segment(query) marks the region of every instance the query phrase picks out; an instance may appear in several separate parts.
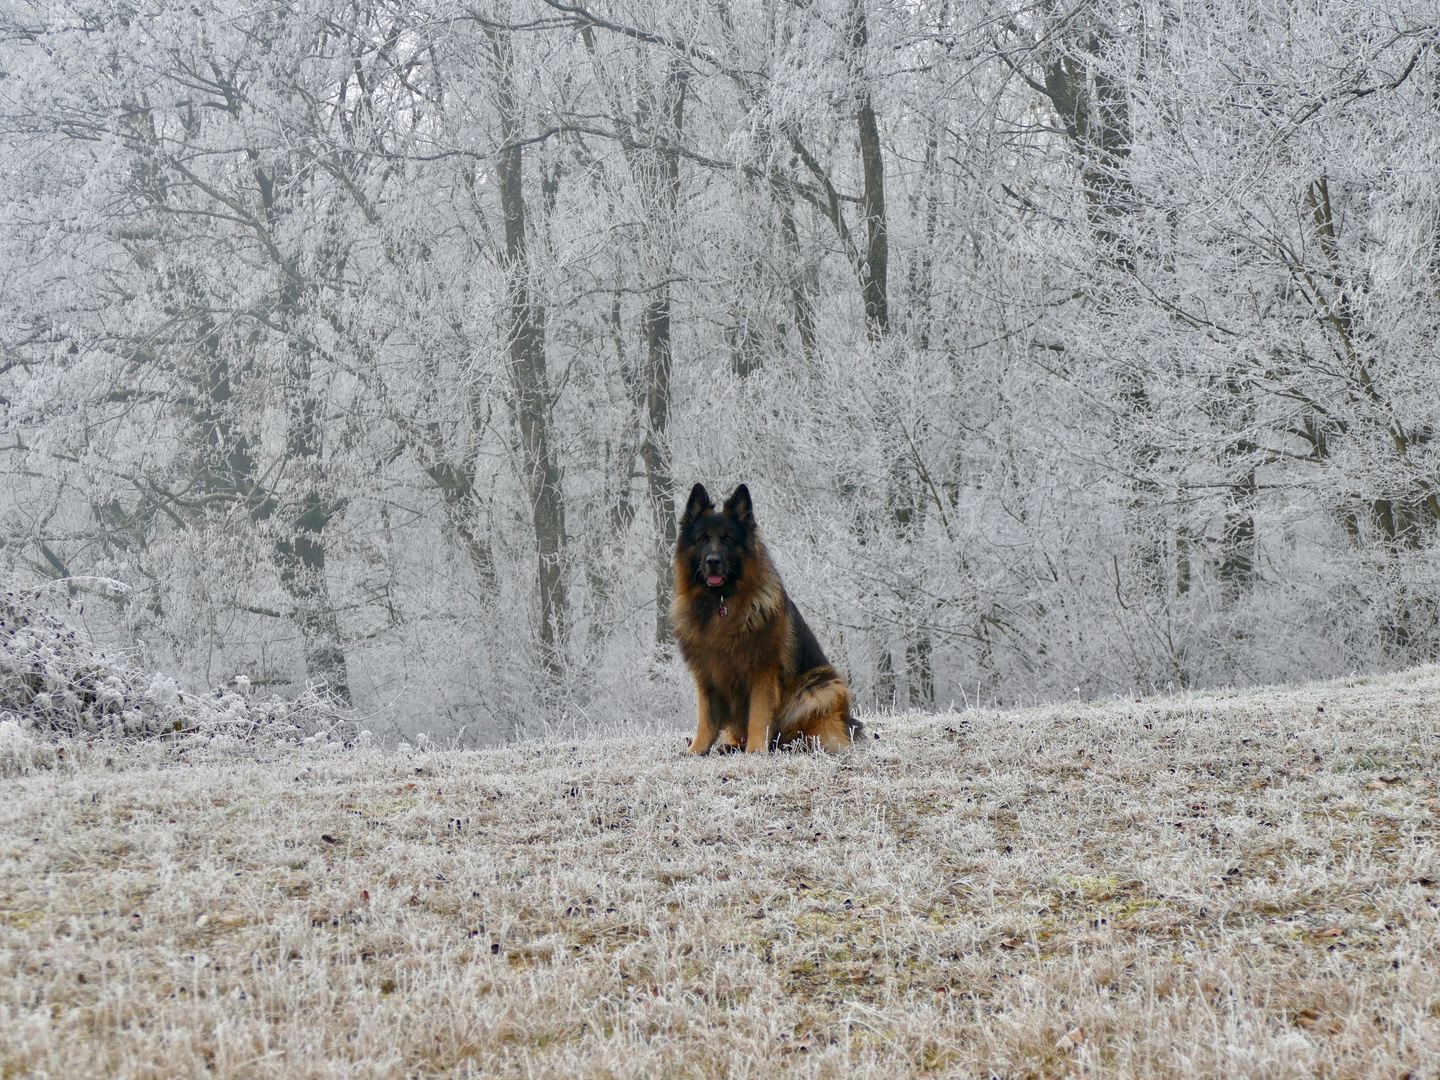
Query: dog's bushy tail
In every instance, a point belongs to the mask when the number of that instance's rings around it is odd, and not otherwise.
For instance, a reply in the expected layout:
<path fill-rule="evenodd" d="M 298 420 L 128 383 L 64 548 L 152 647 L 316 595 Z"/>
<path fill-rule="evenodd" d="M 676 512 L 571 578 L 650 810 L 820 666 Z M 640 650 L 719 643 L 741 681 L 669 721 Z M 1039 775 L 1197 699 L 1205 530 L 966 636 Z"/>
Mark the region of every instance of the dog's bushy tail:
<path fill-rule="evenodd" d="M 835 752 L 855 740 L 857 730 L 863 735 L 863 725 L 853 717 L 853 703 L 847 686 L 842 676 L 830 665 L 821 665 L 806 671 L 777 727 L 777 742 L 782 745 L 801 738 L 816 740 L 826 749 Z"/>

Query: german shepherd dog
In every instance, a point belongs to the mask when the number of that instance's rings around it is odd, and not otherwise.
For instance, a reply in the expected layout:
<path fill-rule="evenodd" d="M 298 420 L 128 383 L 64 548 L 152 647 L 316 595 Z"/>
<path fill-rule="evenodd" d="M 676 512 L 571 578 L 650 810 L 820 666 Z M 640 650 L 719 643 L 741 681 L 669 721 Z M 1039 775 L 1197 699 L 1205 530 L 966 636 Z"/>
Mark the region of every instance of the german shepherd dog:
<path fill-rule="evenodd" d="M 718 512 L 702 484 L 694 485 L 681 520 L 675 555 L 675 591 L 671 614 L 679 644 L 697 686 L 697 730 L 688 752 L 703 756 L 714 746 L 762 754 L 773 748 L 807 741 L 834 753 L 850 745 L 861 724 L 852 717 L 852 699 L 845 680 L 827 660 L 817 640 L 784 589 L 759 534 L 748 489 L 742 483 Z"/>

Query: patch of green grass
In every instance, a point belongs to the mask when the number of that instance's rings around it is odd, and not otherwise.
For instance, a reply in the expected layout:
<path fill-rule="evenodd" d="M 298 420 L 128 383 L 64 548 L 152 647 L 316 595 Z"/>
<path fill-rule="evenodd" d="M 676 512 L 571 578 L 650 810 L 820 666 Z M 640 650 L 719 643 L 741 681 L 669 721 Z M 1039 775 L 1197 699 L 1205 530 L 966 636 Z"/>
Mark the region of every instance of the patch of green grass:
<path fill-rule="evenodd" d="M 1347 761 L 1340 762 L 1331 768 L 1333 772 L 1342 773 L 1358 769 L 1369 770 L 1384 770 L 1393 768 L 1392 763 L 1375 753 L 1367 752 Z"/>
<path fill-rule="evenodd" d="M 1052 883 L 1057 892 L 1062 895 L 1076 895 L 1086 898 L 1107 898 L 1125 886 L 1125 880 L 1115 875 L 1084 874 L 1086 875 L 1059 875 L 1052 879 Z"/>

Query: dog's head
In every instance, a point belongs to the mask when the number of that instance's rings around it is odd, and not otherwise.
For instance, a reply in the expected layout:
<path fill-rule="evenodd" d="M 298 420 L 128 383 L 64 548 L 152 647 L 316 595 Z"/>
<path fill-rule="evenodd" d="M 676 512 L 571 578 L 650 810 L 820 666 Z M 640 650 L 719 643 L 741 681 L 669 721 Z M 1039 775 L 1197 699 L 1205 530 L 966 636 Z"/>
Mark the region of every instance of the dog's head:
<path fill-rule="evenodd" d="M 743 571 L 747 555 L 753 551 L 757 534 L 750 493 L 744 483 L 737 487 L 718 512 L 703 485 L 697 483 L 691 492 L 684 512 L 680 520 L 677 553 L 688 564 L 692 580 L 720 595 L 732 593 Z"/>

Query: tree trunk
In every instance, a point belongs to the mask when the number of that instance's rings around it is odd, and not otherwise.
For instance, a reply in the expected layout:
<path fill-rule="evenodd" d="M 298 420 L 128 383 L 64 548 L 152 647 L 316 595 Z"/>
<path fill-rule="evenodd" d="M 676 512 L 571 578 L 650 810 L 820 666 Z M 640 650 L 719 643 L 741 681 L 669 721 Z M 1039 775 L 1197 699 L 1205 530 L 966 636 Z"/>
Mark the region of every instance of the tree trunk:
<path fill-rule="evenodd" d="M 1064 53 L 1054 59 L 1045 72 L 1043 90 L 1049 98 L 1081 156 L 1082 184 L 1088 204 L 1091 229 L 1102 249 L 1104 261 L 1126 271 L 1134 268 L 1132 243 L 1118 226 L 1120 219 L 1130 212 L 1134 195 L 1126 169 L 1132 141 L 1130 109 L 1125 87 L 1116 83 L 1102 70 L 1096 70 L 1091 81 L 1091 66 L 1080 57 L 1099 58 L 1103 42 L 1109 40 L 1108 31 L 1092 30 L 1079 44 L 1074 53 Z"/>
<path fill-rule="evenodd" d="M 446 519 L 461 541 L 478 583 L 487 592 L 493 592 L 497 585 L 497 576 L 492 549 L 488 538 L 479 531 L 476 520 L 481 504 L 474 487 L 475 459 L 473 455 L 466 455 L 466 459 L 460 467 L 441 460 L 423 468 L 440 491 Z"/>
<path fill-rule="evenodd" d="M 793 200 L 787 200 L 780 203 L 780 222 L 783 241 L 790 266 L 789 281 L 793 321 L 801 344 L 802 355 L 810 362 L 817 357 L 813 293 L 816 287 L 809 277 L 803 262 L 803 254 L 793 210 Z"/>
<path fill-rule="evenodd" d="M 863 175 L 863 207 L 866 245 L 861 265 L 861 287 L 867 323 L 872 339 L 878 340 L 888 333 L 890 323 L 888 303 L 888 238 L 884 185 L 884 167 L 877 121 L 868 80 L 864 68 L 864 55 L 868 40 L 868 25 L 863 0 L 854 0 L 851 10 L 850 42 L 852 71 L 857 76 L 857 127 Z"/>
<path fill-rule="evenodd" d="M 926 710 L 934 707 L 934 694 L 932 640 L 928 631 L 922 629 L 914 634 L 907 646 L 906 658 L 907 664 L 909 702 L 912 708 Z"/>
<path fill-rule="evenodd" d="M 1103 46 L 1110 39 L 1108 30 L 1093 23 L 1091 29 L 1076 31 L 1077 37 L 1045 68 L 1043 84 L 1031 83 L 1049 98 L 1079 157 L 1081 181 L 1099 266 L 1128 274 L 1135 270 L 1134 246 L 1122 223 L 1133 207 L 1133 194 L 1126 168 L 1132 140 L 1130 105 L 1125 87 L 1087 61 L 1100 57 Z M 1117 391 L 1123 430 L 1117 435 L 1132 467 L 1131 495 L 1127 506 L 1135 577 L 1153 602 L 1168 603 L 1167 559 L 1168 529 L 1159 510 L 1162 493 L 1152 474 L 1162 455 L 1150 432 L 1153 410 L 1144 369 L 1123 372 Z"/>
<path fill-rule="evenodd" d="M 644 396 L 639 412 L 643 430 L 639 451 L 645 470 L 648 497 L 655 526 L 655 646 L 658 654 L 667 652 L 674 641 L 669 606 L 674 585 L 673 553 L 678 534 L 668 429 L 673 359 L 671 313 L 671 288 L 678 230 L 679 154 L 670 148 L 678 145 L 683 126 L 687 78 L 679 62 L 673 62 L 667 71 L 660 102 L 642 101 L 640 120 L 642 131 L 648 119 L 655 127 L 654 135 L 662 137 L 666 147 L 638 147 L 628 151 L 633 172 L 639 181 L 650 212 L 647 234 L 650 301 L 643 311 L 641 331 L 644 348 L 644 375 L 639 387 Z"/>
<path fill-rule="evenodd" d="M 274 546 L 274 556 L 282 585 L 295 605 L 295 618 L 302 633 L 307 680 L 318 689 L 348 705 L 351 699 L 348 684 L 348 668 L 337 617 L 330 596 L 326 574 L 323 531 L 334 515 L 334 509 L 312 491 L 304 499 L 295 520 L 294 532 L 277 540 Z"/>
<path fill-rule="evenodd" d="M 312 685 L 341 701 L 349 703 L 348 670 L 337 617 L 330 596 L 326 574 L 324 531 L 341 507 L 321 494 L 319 482 L 322 440 L 317 414 L 319 410 L 311 385 L 312 361 L 309 343 L 297 325 L 305 307 L 301 284 L 291 281 L 282 286 L 278 302 L 283 326 L 291 329 L 287 341 L 284 392 L 289 413 L 286 454 L 304 478 L 304 493 L 293 504 L 276 506 L 286 524 L 274 545 L 273 555 L 281 584 L 292 599 L 303 640 L 307 679 Z M 272 498 L 263 505 L 275 507 Z"/>
<path fill-rule="evenodd" d="M 867 72 L 865 55 L 869 39 L 865 0 L 853 0 L 849 15 L 849 66 L 856 83 L 856 124 L 863 179 L 864 250 L 860 254 L 858 269 L 867 333 L 872 342 L 879 344 L 888 336 L 891 328 L 888 291 L 888 228 L 885 194 L 885 171 L 877 119 Z M 929 631 L 919 626 L 909 633 L 904 644 L 908 679 L 912 696 L 933 686 Z M 898 463 L 891 470 L 889 498 L 891 526 L 902 543 L 913 543 L 913 501 L 905 494 L 910 486 L 905 465 Z M 892 654 L 886 646 L 876 673 L 877 696 L 895 706 L 895 675 Z"/>
<path fill-rule="evenodd" d="M 657 649 L 665 649 L 674 640 L 670 616 L 670 598 L 674 587 L 673 554 L 678 534 L 668 440 L 668 422 L 672 360 L 670 329 L 670 288 L 664 284 L 661 294 L 645 309 L 643 331 L 647 353 L 646 430 L 640 449 L 646 472 L 648 492 L 656 527 L 655 642 Z"/>
<path fill-rule="evenodd" d="M 1221 555 L 1218 570 L 1224 600 L 1231 606 L 1251 589 L 1257 578 L 1256 532 L 1254 514 L 1258 499 L 1256 457 L 1261 448 L 1248 434 L 1254 420 L 1254 408 L 1247 388 L 1237 372 L 1229 371 L 1216 397 L 1216 420 L 1236 433 L 1227 443 L 1223 451 L 1227 473 L 1231 478 L 1228 484 L 1221 538 Z"/>
<path fill-rule="evenodd" d="M 522 125 L 514 83 L 513 52 L 509 32 L 489 31 L 498 75 L 498 108 L 503 148 L 497 157 L 497 175 L 505 234 L 504 270 L 506 279 L 511 407 L 521 436 L 521 468 L 529 499 L 536 545 L 539 604 L 539 641 L 542 665 L 553 676 L 560 674 L 567 615 L 564 569 L 565 547 L 565 518 L 560 469 L 553 445 L 551 426 L 552 397 L 546 366 L 544 309 L 532 294 L 523 180 L 523 149 L 517 142 Z"/>

